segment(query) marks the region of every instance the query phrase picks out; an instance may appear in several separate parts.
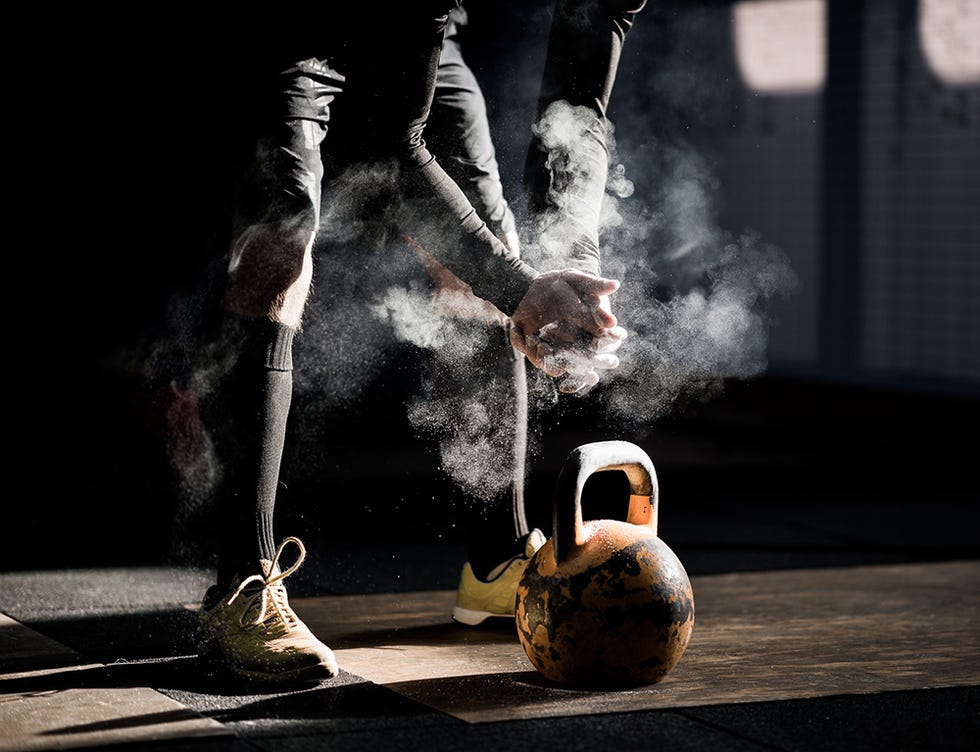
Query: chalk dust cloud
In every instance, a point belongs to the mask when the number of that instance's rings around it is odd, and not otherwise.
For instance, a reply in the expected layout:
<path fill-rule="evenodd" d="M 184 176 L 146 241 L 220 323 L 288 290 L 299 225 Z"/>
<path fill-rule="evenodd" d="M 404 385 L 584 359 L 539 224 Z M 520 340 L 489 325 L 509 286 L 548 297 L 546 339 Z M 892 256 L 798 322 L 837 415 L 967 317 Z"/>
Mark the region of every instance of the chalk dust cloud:
<path fill-rule="evenodd" d="M 599 396 L 610 420 L 637 430 L 693 400 L 717 393 L 726 379 L 751 377 L 764 371 L 769 325 L 765 304 L 772 296 L 788 294 L 797 282 L 784 254 L 750 231 L 734 236 L 720 229 L 715 213 L 717 181 L 695 150 L 664 144 L 658 151 L 656 191 L 642 201 L 617 150 L 613 124 L 608 125 L 608 173 L 598 218 L 604 275 L 620 279 L 623 285 L 613 297 L 614 310 L 629 334 L 619 351 L 620 368 L 601 372 Z M 456 379 L 427 380 L 422 394 L 407 405 L 409 418 L 417 430 L 439 436 L 442 467 L 467 494 L 486 497 L 499 493 L 513 463 L 508 432 L 499 426 L 511 409 L 512 398 L 483 357 L 493 331 L 435 311 L 428 289 L 393 284 L 368 306 L 376 318 L 387 323 L 395 339 L 428 350 Z M 562 189 L 555 210 L 533 225 L 523 224 L 523 256 L 540 270 L 560 268 L 580 227 L 557 220 L 568 214 L 561 195 L 577 201 L 597 168 L 594 148 L 596 121 L 593 112 L 560 102 L 547 111 L 534 127 Z M 534 378 L 532 399 L 538 407 L 559 402 L 553 387 Z M 472 388 L 473 382 L 483 382 L 486 388 Z"/>
<path fill-rule="evenodd" d="M 620 367 L 600 374 L 600 387 L 583 398 L 598 399 L 609 421 L 635 432 L 693 400 L 716 394 L 726 379 L 751 377 L 765 371 L 768 331 L 767 300 L 791 292 L 797 282 L 784 254 L 750 231 L 732 233 L 719 227 L 716 215 L 718 182 L 698 151 L 675 142 L 654 143 L 645 153 L 655 163 L 638 165 L 618 152 L 613 123 L 607 123 L 606 150 L 596 150 L 598 122 L 593 112 L 558 102 L 533 127 L 554 172 L 555 210 L 532 223 L 520 216 L 523 256 L 540 270 L 562 268 L 570 245 L 583 228 L 569 221 L 563 196 L 601 206 L 597 216 L 603 275 L 619 279 L 623 286 L 613 297 L 613 310 L 629 334 L 619 351 Z M 296 344 L 295 391 L 304 401 L 305 421 L 328 421 L 332 409 L 355 406 L 375 378 L 396 363 L 407 343 L 430 353 L 419 393 L 406 404 L 406 417 L 419 433 L 438 437 L 441 467 L 466 496 L 487 500 L 503 493 L 511 477 L 514 398 L 510 380 L 510 352 L 502 329 L 447 315 L 444 306 L 433 306 L 431 285 L 388 221 L 398 207 L 394 165 L 383 163 L 349 169 L 329 184 L 325 194 L 312 294 Z M 182 441 L 198 448 L 195 462 L 179 458 L 189 520 L 206 500 L 223 473 L 204 427 Z M 198 296 L 177 296 L 170 307 L 172 341 L 159 343 L 144 365 L 148 373 L 171 367 L 174 354 L 191 339 L 202 305 Z M 232 362 L 226 342 L 214 342 L 196 351 L 186 390 L 205 400 Z M 530 399 L 535 409 L 552 409 L 584 395 L 560 398 L 549 379 L 532 377 Z M 606 171 L 603 195 L 588 196 L 588 188 L 597 172 Z M 638 168 L 654 179 L 641 196 L 633 177 Z"/>

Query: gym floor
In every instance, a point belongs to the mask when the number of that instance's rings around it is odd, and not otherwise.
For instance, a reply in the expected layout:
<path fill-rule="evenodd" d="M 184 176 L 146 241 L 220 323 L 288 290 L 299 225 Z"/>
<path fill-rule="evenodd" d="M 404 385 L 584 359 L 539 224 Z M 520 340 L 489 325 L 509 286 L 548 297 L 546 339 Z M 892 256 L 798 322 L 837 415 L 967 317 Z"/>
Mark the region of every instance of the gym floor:
<path fill-rule="evenodd" d="M 694 582 L 699 618 L 688 652 L 662 685 L 638 691 L 587 693 L 556 689 L 534 679 L 509 626 L 472 631 L 450 624 L 447 611 L 464 551 L 450 512 L 449 484 L 435 473 L 434 449 L 389 416 L 390 432 L 369 437 L 353 428 L 393 408 L 399 393 L 335 417 L 334 455 L 343 459 L 320 475 L 297 472 L 280 510 L 279 532 L 305 538 L 311 555 L 289 584 L 296 607 L 337 648 L 343 670 L 337 680 L 272 693 L 218 679 L 196 656 L 193 608 L 208 583 L 209 568 L 173 545 L 174 526 L 156 524 L 175 507 L 154 508 L 153 487 L 167 474 L 130 446 L 108 487 L 78 471 L 94 461 L 84 446 L 63 467 L 75 498 L 55 524 L 42 503 L 19 512 L 0 576 L 0 694 L 0 749 L 270 750 L 329 749 L 592 749 L 601 744 L 626 749 L 976 749 L 980 740 L 980 648 L 976 629 L 980 574 L 971 450 L 955 427 L 976 425 L 978 403 L 970 396 L 823 384 L 769 377 L 735 385 L 640 434 L 610 428 L 581 399 L 542 420 L 543 443 L 529 483 L 532 523 L 547 528 L 550 486 L 566 451 L 586 441 L 621 438 L 639 443 L 655 461 L 661 484 L 661 535 L 681 558 Z M 491 655 L 517 661 L 516 670 L 485 670 Z M 607 515 L 599 490 L 586 502 L 592 516 Z M 51 479 L 51 493 L 69 493 L 68 484 Z M 51 555 L 42 560 L 34 547 L 41 540 Z M 433 680 L 432 664 L 447 670 Z"/>
<path fill-rule="evenodd" d="M 647 426 L 613 425 L 592 398 L 565 400 L 542 417 L 528 488 L 530 522 L 549 531 L 551 495 L 561 460 L 580 443 L 609 439 L 633 440 L 651 454 L 661 485 L 660 533 L 692 575 L 698 616 L 689 650 L 662 684 L 633 692 L 565 693 L 536 680 L 509 629 L 466 631 L 450 623 L 448 609 L 465 554 L 451 482 L 439 474 L 438 448 L 409 427 L 404 402 L 418 391 L 418 357 L 382 347 L 374 360 L 351 357 L 341 323 L 324 314 L 321 358 L 297 357 L 317 377 L 362 387 L 354 400 L 327 404 L 325 389 L 296 390 L 277 512 L 277 534 L 303 538 L 311 555 L 287 584 L 298 609 L 338 649 L 344 674 L 314 687 L 265 692 L 219 680 L 197 658 L 193 610 L 210 580 L 209 539 L 219 534 L 193 476 L 174 473 L 194 452 L 193 395 L 174 392 L 168 382 L 183 366 L 162 343 L 193 320 L 227 177 L 216 149 L 235 121 L 203 132 L 201 113 L 231 106 L 200 78 L 214 50 L 187 44 L 188 16 L 156 12 L 153 23 L 120 26 L 86 6 L 74 14 L 46 14 L 28 60 L 12 70 L 32 97 L 58 103 L 55 117 L 9 118 L 25 130 L 10 140 L 15 223 L 34 232 L 7 254 L 9 344 L 3 427 L 6 490 L 0 551 L 0 750 L 95 748 L 140 750 L 462 749 L 876 750 L 980 750 L 980 538 L 977 534 L 977 300 L 977 106 L 980 83 L 945 75 L 975 70 L 968 4 L 931 2 L 736 3 L 649 1 L 624 51 L 610 112 L 622 161 L 640 203 L 633 210 L 654 233 L 637 251 L 667 280 L 671 250 L 749 229 L 790 255 L 800 290 L 771 317 L 782 322 L 767 351 L 774 373 L 726 388 Z M 517 205 L 553 2 L 474 2 L 467 53 L 484 87 L 506 194 Z M 819 90 L 765 91 L 747 76 L 742 53 L 757 44 L 763 73 L 827 69 Z M 318 265 L 316 301 L 348 299 L 333 288 L 327 259 Z M 825 25 L 774 17 L 776 4 L 809 13 L 826 6 Z M 599 487 L 585 500 L 588 517 L 621 514 Z M 347 335 L 374 343 L 370 316 Z M 936 50 L 949 52 L 947 72 L 932 67 Z"/>

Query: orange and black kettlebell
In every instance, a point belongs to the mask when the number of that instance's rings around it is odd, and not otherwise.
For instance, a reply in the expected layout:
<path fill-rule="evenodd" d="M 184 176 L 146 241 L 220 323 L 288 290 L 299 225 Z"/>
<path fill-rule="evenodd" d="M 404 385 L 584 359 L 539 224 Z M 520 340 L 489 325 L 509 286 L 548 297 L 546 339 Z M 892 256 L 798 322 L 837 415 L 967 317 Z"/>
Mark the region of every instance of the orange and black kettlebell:
<path fill-rule="evenodd" d="M 561 469 L 554 499 L 553 537 L 529 560 L 517 589 L 516 622 L 520 640 L 533 666 L 548 679 L 560 683 L 593 686 L 637 686 L 657 682 L 671 670 L 683 654 L 694 626 L 694 602 L 690 581 L 679 559 L 657 535 L 658 491 L 656 476 L 649 456 L 636 445 L 621 440 L 586 444 L 572 451 Z M 592 473 L 622 470 L 631 485 L 627 520 L 582 520 L 582 491 Z"/>

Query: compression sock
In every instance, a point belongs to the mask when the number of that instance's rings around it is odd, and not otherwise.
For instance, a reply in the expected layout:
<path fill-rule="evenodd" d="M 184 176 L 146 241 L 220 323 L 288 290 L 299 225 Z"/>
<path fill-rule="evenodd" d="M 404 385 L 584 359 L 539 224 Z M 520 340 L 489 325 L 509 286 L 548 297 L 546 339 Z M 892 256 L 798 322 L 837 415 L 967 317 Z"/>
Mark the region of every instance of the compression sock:
<path fill-rule="evenodd" d="M 293 328 L 267 320 L 228 316 L 224 333 L 232 338 L 238 357 L 215 396 L 219 424 L 215 428 L 216 449 L 224 466 L 225 480 L 219 497 L 217 533 L 220 537 L 218 556 L 218 584 L 229 586 L 238 578 L 261 572 L 259 559 L 272 560 L 275 553 L 273 526 L 274 508 L 287 419 L 292 393 L 292 351 Z"/>

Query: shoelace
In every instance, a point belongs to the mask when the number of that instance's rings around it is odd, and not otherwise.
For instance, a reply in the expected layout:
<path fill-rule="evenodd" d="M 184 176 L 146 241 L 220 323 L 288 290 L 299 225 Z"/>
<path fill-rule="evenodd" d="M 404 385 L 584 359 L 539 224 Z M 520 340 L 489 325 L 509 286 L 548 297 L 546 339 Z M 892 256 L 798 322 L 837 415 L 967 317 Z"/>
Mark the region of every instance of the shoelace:
<path fill-rule="evenodd" d="M 253 575 L 243 580 L 226 603 L 230 606 L 243 592 L 247 586 L 253 583 L 262 583 L 262 588 L 253 594 L 245 597 L 243 615 L 249 613 L 254 603 L 261 599 L 261 607 L 255 620 L 251 622 L 251 627 L 261 624 L 266 620 L 271 608 L 277 614 L 288 632 L 297 625 L 298 619 L 285 600 L 285 591 L 280 586 L 283 580 L 297 570 L 307 556 L 304 544 L 296 537 L 287 537 L 280 544 L 270 565 L 268 577 L 261 574 Z M 275 570 L 284 549 L 288 543 L 295 543 L 299 550 L 299 557 L 290 567 L 276 575 L 270 574 Z"/>

